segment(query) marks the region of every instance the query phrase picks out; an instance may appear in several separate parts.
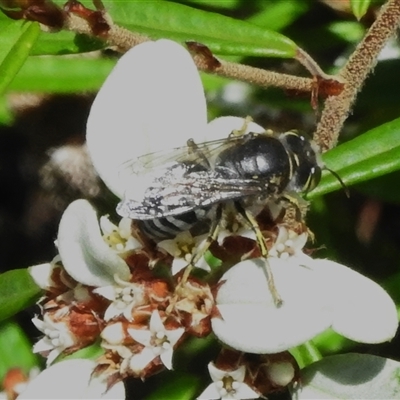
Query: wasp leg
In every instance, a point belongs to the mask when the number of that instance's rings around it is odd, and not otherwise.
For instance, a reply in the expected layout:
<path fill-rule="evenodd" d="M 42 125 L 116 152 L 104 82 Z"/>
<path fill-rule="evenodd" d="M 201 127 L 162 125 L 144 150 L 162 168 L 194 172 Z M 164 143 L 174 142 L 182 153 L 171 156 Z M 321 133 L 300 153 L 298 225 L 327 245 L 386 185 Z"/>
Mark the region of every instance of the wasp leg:
<path fill-rule="evenodd" d="M 202 152 L 193 139 L 188 139 L 187 141 L 187 145 L 189 149 L 189 154 L 195 154 L 199 160 L 203 160 L 202 161 L 203 166 L 207 168 L 211 168 L 209 161 L 203 152 Z"/>
<path fill-rule="evenodd" d="M 233 137 L 242 136 L 246 134 L 248 127 L 249 124 L 254 121 L 253 120 L 252 117 L 248 116 L 244 119 L 244 122 L 241 128 L 236 130 L 237 129 L 233 130 L 230 134 L 230 137 Z"/>
<path fill-rule="evenodd" d="M 196 251 L 185 270 L 180 283 L 181 284 L 186 282 L 189 276 L 195 265 L 206 252 L 209 248 L 212 243 L 217 239 L 219 230 L 222 213 L 222 207 L 223 206 L 219 205 L 216 211 L 216 218 L 213 219 L 209 232 L 209 234 L 205 241 L 202 245 L 201 248 Z"/>
<path fill-rule="evenodd" d="M 278 307 L 282 305 L 283 301 L 276 288 L 272 272 L 270 265 L 268 261 L 268 250 L 266 246 L 264 238 L 257 222 L 251 213 L 246 210 L 242 206 L 239 202 L 235 202 L 235 205 L 238 211 L 244 218 L 254 232 L 256 236 L 257 243 L 260 250 L 261 254 L 265 260 L 265 270 L 268 286 L 271 292 L 275 305 Z"/>
<path fill-rule="evenodd" d="M 209 232 L 208 236 L 203 244 L 200 249 L 196 250 L 188 265 L 186 266 L 183 274 L 181 279 L 175 289 L 175 294 L 166 310 L 167 313 L 170 313 L 175 305 L 179 297 L 179 293 L 183 288 L 189 277 L 195 265 L 206 252 L 209 248 L 212 243 L 217 239 L 221 221 L 222 215 L 222 203 L 217 206 L 215 218 L 212 219 L 212 223 Z"/>

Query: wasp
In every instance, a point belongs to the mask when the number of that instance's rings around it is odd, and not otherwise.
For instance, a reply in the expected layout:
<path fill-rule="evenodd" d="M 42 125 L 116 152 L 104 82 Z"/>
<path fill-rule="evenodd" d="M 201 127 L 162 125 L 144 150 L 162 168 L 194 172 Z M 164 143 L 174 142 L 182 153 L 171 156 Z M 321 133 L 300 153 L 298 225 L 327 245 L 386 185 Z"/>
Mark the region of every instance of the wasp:
<path fill-rule="evenodd" d="M 195 229 L 200 225 L 209 225 L 209 244 L 216 238 L 224 208 L 233 206 L 255 232 L 262 255 L 266 258 L 268 251 L 255 218 L 256 212 L 271 201 L 278 201 L 289 194 L 309 192 L 319 183 L 322 167 L 317 149 L 305 135 L 293 130 L 277 134 L 269 130 L 262 133 L 231 134 L 228 138 L 196 144 L 193 140 L 189 140 L 186 145 L 170 151 L 145 155 L 126 165 L 138 179 L 132 180 L 136 185 L 118 206 L 117 211 L 121 216 L 133 219 L 143 233 L 156 241 L 174 237 L 180 232 Z M 281 301 L 274 286 L 272 274 L 267 266 L 267 277 L 270 289 L 278 305 Z M 199 256 L 193 259 L 191 264 L 195 264 Z"/>

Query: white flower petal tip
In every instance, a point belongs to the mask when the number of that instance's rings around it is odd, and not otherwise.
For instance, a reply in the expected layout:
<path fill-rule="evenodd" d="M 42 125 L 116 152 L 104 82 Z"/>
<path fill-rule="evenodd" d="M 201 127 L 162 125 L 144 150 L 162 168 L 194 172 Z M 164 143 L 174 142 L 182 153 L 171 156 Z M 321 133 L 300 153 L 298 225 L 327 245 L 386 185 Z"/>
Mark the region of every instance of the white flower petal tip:
<path fill-rule="evenodd" d="M 107 382 L 98 377 L 92 377 L 91 375 L 96 365 L 94 361 L 83 359 L 76 359 L 74 360 L 68 360 L 58 363 L 43 371 L 34 379 L 28 384 L 26 389 L 18 397 L 19 400 L 38 399 L 44 400 L 45 399 L 107 399 L 125 399 L 125 389 L 122 382 L 117 383 L 107 391 Z"/>
<path fill-rule="evenodd" d="M 238 131 L 244 134 L 252 132 L 255 133 L 264 133 L 266 129 L 257 124 L 240 117 L 228 116 L 223 117 L 219 117 L 209 122 L 207 129 L 207 140 L 215 140 L 227 138 L 233 131 Z"/>
<path fill-rule="evenodd" d="M 201 142 L 207 125 L 207 114 L 205 97 L 198 71 L 188 51 L 184 47 L 172 41 L 163 39 L 158 41 L 139 44 L 123 55 L 101 88 L 92 106 L 87 125 L 87 144 L 95 168 L 105 183 L 118 197 L 122 198 L 132 173 L 126 167 L 126 162 L 146 154 L 184 145 L 188 138 L 188 133 L 197 142 Z"/>
<path fill-rule="evenodd" d="M 391 340 L 395 335 L 398 328 L 399 322 L 395 303 L 384 289 L 376 283 L 353 270 L 335 262 L 328 260 L 314 260 L 314 271 L 322 275 L 321 280 L 323 279 L 327 288 L 331 293 L 334 312 L 332 327 L 335 331 L 348 338 L 358 342 L 369 343 L 378 343 Z"/>
<path fill-rule="evenodd" d="M 50 263 L 43 263 L 45 264 L 36 265 L 28 268 L 30 274 L 35 282 L 40 288 L 45 289 L 49 289 L 50 287 L 54 285 L 54 284 L 51 278 L 53 271 L 56 266 L 54 264 Z"/>
<path fill-rule="evenodd" d="M 130 362 L 130 368 L 136 373 L 140 374 L 143 369 L 153 360 L 158 356 L 159 356 L 165 367 L 170 370 L 172 369 L 172 360 L 174 347 L 184 333 L 184 328 L 166 329 L 157 310 L 153 312 L 151 316 L 148 330 L 134 329 L 128 329 L 129 335 L 136 341 L 146 347 L 142 351 L 142 352 L 133 356 Z"/>
<path fill-rule="evenodd" d="M 277 289 L 283 300 L 282 307 L 277 307 L 269 290 L 265 273 L 265 259 L 246 260 L 238 264 L 231 269 L 222 277 L 221 281 L 226 281 L 221 286 L 216 298 L 217 308 L 222 316 L 212 318 L 212 327 L 215 334 L 221 341 L 238 350 L 253 353 L 278 353 L 305 342 L 330 326 L 332 319 L 332 313 L 325 295 L 324 290 L 315 278 L 314 274 L 309 269 L 290 262 L 272 257 L 269 261 Z"/>
<path fill-rule="evenodd" d="M 95 210 L 86 200 L 76 200 L 68 206 L 63 215 L 60 222 L 58 234 L 58 247 L 62 262 L 65 269 L 77 282 L 92 286 L 105 286 L 114 283 L 114 275 L 118 275 L 121 279 L 128 280 L 130 276 L 130 272 L 128 267 L 124 260 L 108 247 L 101 234 Z"/>
<path fill-rule="evenodd" d="M 241 400 L 258 398 L 259 394 L 252 389 L 244 382 L 245 374 L 245 367 L 242 366 L 235 370 L 231 371 L 226 371 L 218 369 L 212 362 L 208 366 L 210 376 L 214 382 L 208 386 L 197 399 L 200 400 L 223 399 L 234 399 Z"/>
<path fill-rule="evenodd" d="M 367 354 L 348 353 L 340 355 L 330 356 L 308 366 L 301 371 L 301 383 L 293 395 L 294 399 L 302 400 L 343 399 L 353 400 L 368 399 L 399 399 L 400 385 L 399 381 L 400 367 L 400 363 L 390 359 Z"/>

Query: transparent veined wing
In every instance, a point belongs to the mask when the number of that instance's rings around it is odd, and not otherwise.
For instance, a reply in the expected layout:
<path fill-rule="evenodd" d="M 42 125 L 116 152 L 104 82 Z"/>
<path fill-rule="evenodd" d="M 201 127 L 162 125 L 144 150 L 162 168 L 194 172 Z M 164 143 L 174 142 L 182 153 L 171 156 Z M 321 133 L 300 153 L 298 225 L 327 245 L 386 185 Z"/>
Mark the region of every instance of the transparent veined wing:
<path fill-rule="evenodd" d="M 165 170 L 178 163 L 183 164 L 197 165 L 206 168 L 213 169 L 213 163 L 216 157 L 223 151 L 232 146 L 239 145 L 244 142 L 249 135 L 243 136 L 230 136 L 226 138 L 199 143 L 195 143 L 191 138 L 186 145 L 172 149 L 168 149 L 143 155 L 124 163 L 122 167 L 127 174 L 142 175 L 152 172 Z"/>
<path fill-rule="evenodd" d="M 119 205 L 117 209 L 119 215 L 133 219 L 145 220 L 182 214 L 196 208 L 209 206 L 230 200 L 236 200 L 251 196 L 262 195 L 273 193 L 273 187 L 267 182 L 256 179 L 228 179 L 223 177 L 215 171 L 211 170 L 197 171 L 193 165 L 175 164 L 167 173 L 153 180 L 141 196 L 127 196 Z"/>
<path fill-rule="evenodd" d="M 206 140 L 202 136 L 206 129 L 207 124 L 206 103 L 201 81 L 196 67 L 189 53 L 180 45 L 169 40 L 159 40 L 159 41 L 143 43 L 133 48 L 122 56 L 100 90 L 92 106 L 87 125 L 87 139 L 88 149 L 97 172 L 106 184 L 118 197 L 122 198 L 130 177 L 124 174 L 123 164 L 140 156 L 167 148 L 183 146 L 190 136 L 200 142 Z"/>

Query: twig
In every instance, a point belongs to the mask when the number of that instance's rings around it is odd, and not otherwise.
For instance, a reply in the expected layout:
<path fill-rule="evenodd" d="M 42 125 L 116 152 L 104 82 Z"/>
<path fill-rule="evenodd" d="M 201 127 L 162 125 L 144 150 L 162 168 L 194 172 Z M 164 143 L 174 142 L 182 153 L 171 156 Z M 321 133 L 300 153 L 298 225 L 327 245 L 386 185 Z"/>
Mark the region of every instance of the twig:
<path fill-rule="evenodd" d="M 313 79 L 293 76 L 269 71 L 241 64 L 219 60 L 220 65 L 216 68 L 211 67 L 205 58 L 199 54 L 194 54 L 193 58 L 196 65 L 200 70 L 229 78 L 248 82 L 259 86 L 265 88 L 272 86 L 301 92 L 310 92 L 314 89 Z M 119 51 L 124 52 L 138 44 L 151 40 L 149 37 L 132 32 L 109 21 L 110 28 L 106 34 L 101 37 L 108 45 L 117 47 Z M 70 12 L 65 22 L 64 28 L 74 32 L 94 36 L 90 24 L 84 19 Z"/>
<path fill-rule="evenodd" d="M 377 57 L 389 38 L 393 36 L 400 22 L 400 0 L 389 0 L 382 8 L 377 18 L 367 33 L 338 75 L 345 80 L 344 90 L 338 95 L 328 97 L 325 102 L 323 111 L 314 136 L 315 141 L 318 143 L 323 151 L 333 148 L 337 142 L 339 133 L 345 120 L 349 114 L 351 107 L 367 76 L 372 70 L 376 63 Z"/>

